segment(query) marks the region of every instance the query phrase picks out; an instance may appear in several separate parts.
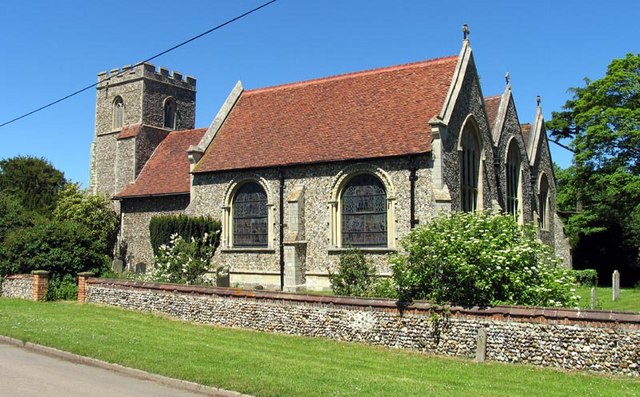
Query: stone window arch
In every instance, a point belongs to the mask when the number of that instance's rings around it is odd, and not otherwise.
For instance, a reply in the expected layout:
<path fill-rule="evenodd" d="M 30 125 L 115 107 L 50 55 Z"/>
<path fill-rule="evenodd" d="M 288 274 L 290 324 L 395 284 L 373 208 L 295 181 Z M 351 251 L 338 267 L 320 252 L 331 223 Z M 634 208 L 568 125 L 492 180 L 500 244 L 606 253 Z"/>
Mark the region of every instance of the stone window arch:
<path fill-rule="evenodd" d="M 273 208 L 272 195 L 266 182 L 263 178 L 252 175 L 235 180 L 229 185 L 225 194 L 225 205 L 223 206 L 222 247 L 228 249 L 271 249 L 273 245 Z"/>
<path fill-rule="evenodd" d="M 538 217 L 539 225 L 540 229 L 545 230 L 549 230 L 550 223 L 549 202 L 549 184 L 548 179 L 544 171 L 540 176 L 539 180 L 538 189 Z"/>
<path fill-rule="evenodd" d="M 177 105 L 175 99 L 169 96 L 164 102 L 163 120 L 163 127 L 171 129 L 175 129 L 176 121 L 176 117 Z"/>
<path fill-rule="evenodd" d="M 465 121 L 459 139 L 458 149 L 460 157 L 460 209 L 465 212 L 470 212 L 478 210 L 481 206 L 482 200 L 482 168 L 481 166 L 483 158 L 482 143 L 477 125 L 473 118 L 470 114 Z"/>
<path fill-rule="evenodd" d="M 521 180 L 522 166 L 522 159 L 516 139 L 512 138 L 508 145 L 505 168 L 506 176 L 505 208 L 506 212 L 514 216 L 519 222 L 523 222 L 522 203 L 522 197 L 523 193 Z"/>
<path fill-rule="evenodd" d="M 121 128 L 124 124 L 124 102 L 121 96 L 116 96 L 113 101 L 112 120 L 112 124 L 114 129 Z"/>
<path fill-rule="evenodd" d="M 330 208 L 330 246 L 334 248 L 346 248 L 351 246 L 361 248 L 379 248 L 388 249 L 394 247 L 394 206 L 395 196 L 393 186 L 388 175 L 378 167 L 364 164 L 356 164 L 345 168 L 338 174 L 332 189 L 332 196 L 329 202 Z"/>

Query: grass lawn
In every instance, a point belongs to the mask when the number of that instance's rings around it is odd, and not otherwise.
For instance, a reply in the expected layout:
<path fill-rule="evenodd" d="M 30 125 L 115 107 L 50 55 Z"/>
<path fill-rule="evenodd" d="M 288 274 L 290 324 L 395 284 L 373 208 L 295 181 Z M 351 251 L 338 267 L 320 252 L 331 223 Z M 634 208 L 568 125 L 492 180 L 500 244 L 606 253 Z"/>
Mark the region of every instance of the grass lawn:
<path fill-rule="evenodd" d="M 640 289 L 621 289 L 619 301 L 612 301 L 612 288 L 598 287 L 596 290 L 596 294 L 597 300 L 596 309 L 618 311 L 629 311 L 640 312 Z M 580 303 L 580 308 L 589 308 L 591 300 L 590 288 L 584 287 L 577 288 L 577 293 L 581 296 Z"/>
<path fill-rule="evenodd" d="M 477 364 L 467 360 L 436 357 L 420 353 L 395 350 L 311 338 L 287 336 L 193 324 L 142 313 L 93 305 L 81 305 L 70 302 L 42 303 L 2 298 L 0 302 L 0 334 L 164 375 L 259 396 L 568 396 L 640 396 L 640 383 L 637 379 L 608 377 L 541 369 L 528 366 L 491 363 Z"/>

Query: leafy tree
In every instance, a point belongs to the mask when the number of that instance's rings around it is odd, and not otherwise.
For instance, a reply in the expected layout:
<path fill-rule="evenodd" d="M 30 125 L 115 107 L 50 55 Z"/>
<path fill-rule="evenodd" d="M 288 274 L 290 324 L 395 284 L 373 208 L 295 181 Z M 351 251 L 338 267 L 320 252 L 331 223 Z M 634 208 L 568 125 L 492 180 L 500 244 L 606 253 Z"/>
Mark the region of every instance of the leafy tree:
<path fill-rule="evenodd" d="M 579 211 L 570 215 L 566 223 L 566 228 L 574 246 L 574 262 L 577 267 L 597 267 L 603 280 L 607 280 L 614 267 L 627 275 L 622 280 L 631 283 L 639 278 L 640 228 L 640 54 L 628 54 L 625 58 L 612 60 L 604 78 L 593 81 L 585 78 L 585 87 L 572 88 L 573 98 L 567 101 L 561 112 L 554 112 L 547 126 L 553 138 L 573 138 L 571 146 L 575 152 L 572 166 L 559 180 L 558 203 L 560 208 L 569 207 L 575 203 Z"/>
<path fill-rule="evenodd" d="M 66 186 L 60 193 L 57 205 L 53 213 L 55 221 L 71 221 L 84 226 L 87 230 L 89 234 L 95 241 L 98 252 L 109 256 L 113 252 L 113 248 L 116 239 L 119 220 L 110 202 L 106 197 L 99 195 L 91 195 L 86 192 L 81 190 L 78 184 L 72 183 Z"/>
<path fill-rule="evenodd" d="M 0 275 L 28 273 L 34 270 L 49 270 L 51 279 L 60 279 L 67 275 L 76 276 L 78 272 L 89 271 L 99 272 L 108 266 L 108 257 L 100 253 L 96 246 L 96 242 L 89 231 L 82 225 L 67 221 L 51 221 L 51 222 L 39 224 L 29 228 L 21 229 L 9 234 L 5 241 L 4 248 L 0 262 Z"/>
<path fill-rule="evenodd" d="M 0 192 L 14 196 L 26 210 L 49 216 L 55 207 L 57 196 L 67 182 L 62 172 L 54 168 L 46 159 L 28 156 L 18 156 L 12 158 L 0 160 Z"/>
<path fill-rule="evenodd" d="M 574 278 L 569 271 L 558 266 L 560 260 L 552 252 L 550 248 L 538 240 L 535 229 L 532 225 L 520 226 L 512 216 L 480 212 L 476 213 L 458 213 L 438 216 L 427 224 L 413 230 L 403 241 L 404 252 L 392 256 L 391 260 L 394 279 L 401 299 L 407 301 L 422 299 L 439 304 L 447 303 L 464 306 L 510 304 L 548 306 L 574 306 L 578 299 L 573 290 Z"/>
<path fill-rule="evenodd" d="M 11 195 L 2 193 L 0 191 L 0 246 L 10 231 L 26 227 L 29 227 L 38 222 L 35 219 L 29 215 L 21 204 L 20 201 Z"/>

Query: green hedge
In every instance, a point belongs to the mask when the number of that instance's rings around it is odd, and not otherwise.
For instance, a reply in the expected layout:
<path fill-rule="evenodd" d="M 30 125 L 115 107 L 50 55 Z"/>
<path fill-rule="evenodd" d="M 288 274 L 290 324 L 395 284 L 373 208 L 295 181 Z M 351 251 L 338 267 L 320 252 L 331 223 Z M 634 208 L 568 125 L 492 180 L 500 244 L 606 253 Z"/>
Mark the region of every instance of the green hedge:
<path fill-rule="evenodd" d="M 582 270 L 571 270 L 574 275 L 577 283 L 582 286 L 593 287 L 598 286 L 598 272 L 594 269 L 586 269 Z"/>
<path fill-rule="evenodd" d="M 219 238 L 221 227 L 221 222 L 207 216 L 191 217 L 182 215 L 164 215 L 152 217 L 149 227 L 151 244 L 155 255 L 159 255 L 159 247 L 170 242 L 172 234 L 177 234 L 185 240 L 189 241 L 192 237 L 200 241 L 206 232 L 210 236 L 208 240 L 216 247 L 219 245 Z"/>

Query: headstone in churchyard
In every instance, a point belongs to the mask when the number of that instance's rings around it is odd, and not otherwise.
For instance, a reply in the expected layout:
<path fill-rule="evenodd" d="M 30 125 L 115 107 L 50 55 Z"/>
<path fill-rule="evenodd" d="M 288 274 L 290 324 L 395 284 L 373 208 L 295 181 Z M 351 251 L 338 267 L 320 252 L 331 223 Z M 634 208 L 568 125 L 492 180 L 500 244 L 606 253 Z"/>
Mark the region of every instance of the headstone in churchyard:
<path fill-rule="evenodd" d="M 597 298 L 596 289 L 597 288 L 593 287 L 591 289 L 591 303 L 590 307 L 591 309 L 595 309 L 597 304 Z"/>
<path fill-rule="evenodd" d="M 114 259 L 111 264 L 111 268 L 114 272 L 119 273 L 121 273 L 123 270 L 123 261 L 119 259 Z"/>
<path fill-rule="evenodd" d="M 142 262 L 135 264 L 135 273 L 140 274 L 145 274 L 146 272 L 146 264 Z"/>
<path fill-rule="evenodd" d="M 612 280 L 612 300 L 615 301 L 619 299 L 620 295 L 620 274 L 616 269 L 613 273 Z"/>
<path fill-rule="evenodd" d="M 486 358 L 487 331 L 485 327 L 481 327 L 478 329 L 477 342 L 477 346 L 475 362 L 484 362 Z"/>

